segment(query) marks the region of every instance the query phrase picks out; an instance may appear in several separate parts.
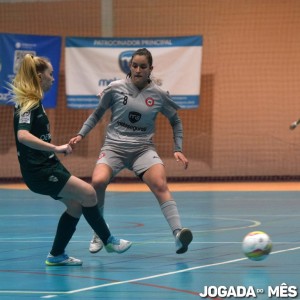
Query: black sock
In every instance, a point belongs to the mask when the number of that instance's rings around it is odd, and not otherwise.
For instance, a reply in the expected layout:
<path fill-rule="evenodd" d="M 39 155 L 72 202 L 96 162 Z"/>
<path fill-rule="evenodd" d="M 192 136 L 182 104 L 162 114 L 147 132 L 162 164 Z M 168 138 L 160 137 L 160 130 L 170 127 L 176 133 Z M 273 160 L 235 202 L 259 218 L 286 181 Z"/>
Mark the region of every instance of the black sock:
<path fill-rule="evenodd" d="M 82 211 L 85 218 L 89 224 L 96 233 L 100 238 L 104 244 L 105 246 L 107 243 L 107 241 L 111 234 L 104 219 L 101 215 L 99 211 L 97 204 L 96 206 L 90 207 L 82 207 Z"/>
<path fill-rule="evenodd" d="M 57 229 L 53 244 L 50 253 L 54 256 L 60 255 L 64 253 L 66 247 L 73 235 L 76 229 L 76 226 L 79 220 L 79 218 L 75 218 L 68 214 L 68 213 L 64 212 L 60 218 L 58 225 L 57 224 Z"/>

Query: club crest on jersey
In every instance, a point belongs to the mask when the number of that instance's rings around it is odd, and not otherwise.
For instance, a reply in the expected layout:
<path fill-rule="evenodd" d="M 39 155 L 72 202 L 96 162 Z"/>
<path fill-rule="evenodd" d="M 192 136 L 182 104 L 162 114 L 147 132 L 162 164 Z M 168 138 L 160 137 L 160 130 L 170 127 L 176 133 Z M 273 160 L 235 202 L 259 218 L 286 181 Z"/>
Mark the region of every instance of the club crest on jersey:
<path fill-rule="evenodd" d="M 153 106 L 154 104 L 154 99 L 150 97 L 148 97 L 145 101 L 146 105 L 149 107 Z"/>
<path fill-rule="evenodd" d="M 134 123 L 138 122 L 141 118 L 141 114 L 137 112 L 129 112 L 129 113 L 128 117 L 130 122 L 133 123 Z"/>
<path fill-rule="evenodd" d="M 20 124 L 25 123 L 30 124 L 30 120 L 31 112 L 27 112 L 23 113 L 21 116 L 20 114 L 19 121 Z"/>
<path fill-rule="evenodd" d="M 98 158 L 99 160 L 104 157 L 105 157 L 105 152 L 101 152 Z"/>

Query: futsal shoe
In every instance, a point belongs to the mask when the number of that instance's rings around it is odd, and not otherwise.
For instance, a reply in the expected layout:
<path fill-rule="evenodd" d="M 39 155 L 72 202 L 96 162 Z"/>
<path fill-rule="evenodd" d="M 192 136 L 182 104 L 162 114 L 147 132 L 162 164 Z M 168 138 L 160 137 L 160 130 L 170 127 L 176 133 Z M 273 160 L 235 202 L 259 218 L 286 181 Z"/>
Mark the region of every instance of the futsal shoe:
<path fill-rule="evenodd" d="M 108 253 L 114 252 L 119 253 L 123 253 L 127 251 L 131 246 L 132 244 L 132 242 L 126 240 L 120 239 L 115 238 L 114 236 L 110 236 L 107 241 L 107 245 L 105 245 L 105 248 Z"/>
<path fill-rule="evenodd" d="M 176 248 L 176 252 L 177 254 L 181 254 L 185 253 L 188 249 L 188 245 L 190 244 L 193 239 L 193 236 L 191 231 L 189 230 L 191 229 L 183 228 L 176 234 L 175 240 Z"/>
<path fill-rule="evenodd" d="M 64 253 L 60 255 L 56 256 L 54 256 L 49 253 L 45 262 L 47 266 L 81 266 L 83 262 L 80 260 L 73 257 L 69 257 L 68 255 Z"/>
<path fill-rule="evenodd" d="M 90 252 L 94 254 L 98 252 L 102 249 L 104 245 L 102 241 L 96 233 L 94 233 L 93 237 L 90 243 L 89 250 Z"/>

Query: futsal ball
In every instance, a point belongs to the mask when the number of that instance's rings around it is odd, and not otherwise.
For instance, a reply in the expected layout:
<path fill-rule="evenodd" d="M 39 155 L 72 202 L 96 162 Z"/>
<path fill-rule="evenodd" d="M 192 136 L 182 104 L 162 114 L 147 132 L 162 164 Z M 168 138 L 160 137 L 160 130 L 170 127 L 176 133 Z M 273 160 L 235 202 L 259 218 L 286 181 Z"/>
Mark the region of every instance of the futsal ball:
<path fill-rule="evenodd" d="M 254 231 L 249 233 L 244 237 L 242 245 L 243 253 L 244 251 L 245 256 L 252 260 L 256 261 L 260 261 L 265 259 L 270 253 L 272 249 L 272 242 L 269 236 L 269 235 L 264 232 L 260 231 Z"/>

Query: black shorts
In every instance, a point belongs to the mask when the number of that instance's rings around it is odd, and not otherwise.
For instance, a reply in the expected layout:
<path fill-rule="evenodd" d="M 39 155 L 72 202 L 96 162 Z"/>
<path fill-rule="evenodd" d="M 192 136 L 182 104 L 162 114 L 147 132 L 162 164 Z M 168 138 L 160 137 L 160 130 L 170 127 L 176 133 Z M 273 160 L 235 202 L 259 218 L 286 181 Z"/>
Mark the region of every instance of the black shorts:
<path fill-rule="evenodd" d="M 64 167 L 60 161 L 54 161 L 51 165 L 43 167 L 43 168 L 37 171 L 26 172 L 22 172 L 22 174 L 24 181 L 30 190 L 34 192 L 39 194 L 48 195 L 57 200 L 61 199 L 61 197 L 57 197 L 71 176 L 71 173 Z"/>

